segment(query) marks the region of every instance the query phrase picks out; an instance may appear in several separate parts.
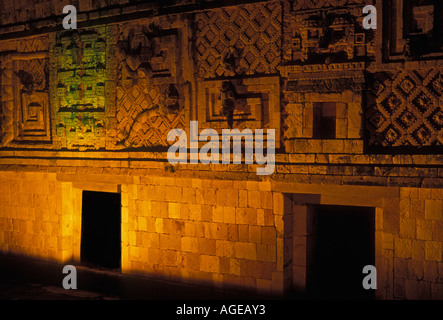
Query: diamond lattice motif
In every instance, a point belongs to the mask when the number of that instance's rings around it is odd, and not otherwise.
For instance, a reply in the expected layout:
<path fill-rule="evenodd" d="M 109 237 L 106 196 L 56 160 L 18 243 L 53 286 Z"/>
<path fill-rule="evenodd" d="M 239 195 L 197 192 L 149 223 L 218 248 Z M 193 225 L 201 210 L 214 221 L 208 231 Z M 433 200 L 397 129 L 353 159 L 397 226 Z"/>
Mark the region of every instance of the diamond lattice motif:
<path fill-rule="evenodd" d="M 277 3 L 268 3 L 266 4 L 254 4 L 239 6 L 235 8 L 229 8 L 217 9 L 197 14 L 196 20 L 196 63 L 200 78 L 213 78 L 221 76 L 232 76 L 237 74 L 272 73 L 276 72 L 280 62 L 280 53 L 281 44 L 279 40 L 281 36 L 281 5 Z M 235 66 L 227 65 L 225 59 L 233 50 L 237 56 Z"/>

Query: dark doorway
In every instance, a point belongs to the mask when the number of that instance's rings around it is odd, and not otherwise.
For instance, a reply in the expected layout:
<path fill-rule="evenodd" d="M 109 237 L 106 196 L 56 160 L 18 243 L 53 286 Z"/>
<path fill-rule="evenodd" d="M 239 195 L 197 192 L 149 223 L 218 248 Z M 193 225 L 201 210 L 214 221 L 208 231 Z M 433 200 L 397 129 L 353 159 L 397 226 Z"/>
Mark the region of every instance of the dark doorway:
<path fill-rule="evenodd" d="M 118 193 L 111 193 L 87 191 L 83 191 L 82 214 L 81 256 L 82 263 L 97 267 L 102 267 L 112 269 L 120 268 L 121 254 L 121 195 Z"/>
<path fill-rule="evenodd" d="M 332 102 L 321 102 L 319 103 L 314 103 L 313 114 L 313 139 L 336 139 L 336 103 Z"/>
<path fill-rule="evenodd" d="M 374 299 L 374 289 L 365 290 L 362 284 L 364 277 L 368 275 L 362 273 L 364 266 L 369 265 L 375 265 L 375 208 L 340 206 L 328 206 L 322 205 L 315 208 L 316 222 L 314 226 L 312 268 L 307 283 L 307 291 L 310 297 L 318 299 Z"/>

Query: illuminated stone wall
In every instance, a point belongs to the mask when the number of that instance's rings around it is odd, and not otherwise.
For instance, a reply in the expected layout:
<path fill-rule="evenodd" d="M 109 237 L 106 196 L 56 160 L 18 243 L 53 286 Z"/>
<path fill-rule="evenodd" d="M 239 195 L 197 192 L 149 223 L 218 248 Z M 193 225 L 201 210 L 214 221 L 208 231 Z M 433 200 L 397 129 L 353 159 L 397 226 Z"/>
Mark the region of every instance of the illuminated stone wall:
<path fill-rule="evenodd" d="M 0 5 L 0 247 L 1 251 L 60 262 L 80 263 L 82 190 L 117 192 L 122 194 L 122 272 L 258 293 L 279 295 L 293 288 L 306 288 L 306 225 L 299 205 L 334 205 L 376 208 L 375 254 L 378 279 L 377 299 L 443 299 L 443 175 L 441 150 L 443 141 L 441 91 L 443 60 L 439 41 L 425 52 L 417 52 L 417 32 L 392 17 L 395 13 L 377 3 L 379 27 L 377 31 L 361 29 L 362 7 L 372 1 L 250 1 L 244 4 L 210 1 L 164 1 L 161 5 L 144 1 L 78 1 L 70 3 L 78 6 L 79 30 L 61 30 L 63 1 L 3 1 Z M 189 129 L 189 121 L 198 119 L 200 128 L 228 129 L 228 119 L 222 113 L 222 85 L 228 81 L 238 94 L 232 118 L 233 128 L 276 129 L 276 171 L 270 176 L 256 176 L 256 164 L 215 165 L 191 164 L 169 165 L 166 156 L 168 131 L 175 128 Z M 333 135 L 319 131 L 318 110 L 333 110 Z M 433 11 L 427 4 L 426 8 L 404 10 L 421 24 Z M 429 36 L 439 28 L 423 25 Z M 409 28 L 403 39 L 398 30 Z"/>

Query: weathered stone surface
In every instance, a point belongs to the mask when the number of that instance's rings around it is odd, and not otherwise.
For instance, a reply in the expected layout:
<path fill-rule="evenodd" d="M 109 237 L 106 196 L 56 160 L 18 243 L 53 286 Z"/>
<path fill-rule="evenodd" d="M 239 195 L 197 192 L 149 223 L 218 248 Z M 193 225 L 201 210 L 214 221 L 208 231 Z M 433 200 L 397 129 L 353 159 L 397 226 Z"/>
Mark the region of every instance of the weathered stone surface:
<path fill-rule="evenodd" d="M 125 0 L 107 1 L 79 1 L 78 31 L 58 31 L 53 16 L 60 16 L 63 5 L 60 1 L 1 1 L 0 6 L 0 176 L 0 251 L 60 262 L 81 261 L 82 217 L 82 190 L 121 193 L 121 271 L 176 279 L 195 284 L 214 284 L 217 288 L 249 290 L 254 293 L 280 295 L 290 287 L 305 291 L 312 254 L 307 243 L 315 238 L 315 215 L 308 211 L 319 204 L 375 208 L 375 255 L 383 299 L 442 299 L 443 249 L 442 134 L 442 47 L 433 18 L 435 6 L 404 6 L 400 0 L 393 0 L 393 6 L 405 14 L 394 17 L 377 3 L 387 34 L 359 27 L 364 1 L 269 1 L 265 3 L 231 3 L 206 1 L 204 6 L 195 0 L 141 3 Z M 186 130 L 189 143 L 189 120 L 199 120 L 200 129 L 214 129 L 219 133 L 225 128 L 276 129 L 276 170 L 271 176 L 257 176 L 255 164 L 170 164 L 167 159 L 168 133 L 173 128 Z M 419 35 L 416 25 L 423 29 L 426 44 L 418 48 L 411 34 Z M 222 85 L 228 83 L 233 86 L 227 94 Z M 33 29 L 33 35 L 13 33 Z M 117 16 L 121 24 L 107 24 Z M 328 120 L 331 132 L 322 132 Z M 232 103 L 232 123 L 227 108 Z"/>

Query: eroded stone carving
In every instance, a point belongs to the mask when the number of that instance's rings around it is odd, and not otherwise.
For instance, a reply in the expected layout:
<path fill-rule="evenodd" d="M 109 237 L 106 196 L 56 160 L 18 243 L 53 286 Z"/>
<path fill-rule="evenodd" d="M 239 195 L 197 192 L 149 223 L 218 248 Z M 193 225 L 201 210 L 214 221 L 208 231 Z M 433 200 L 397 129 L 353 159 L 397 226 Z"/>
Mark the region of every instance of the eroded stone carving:
<path fill-rule="evenodd" d="M 379 73 L 373 74 L 373 85 L 368 96 L 368 111 L 366 115 L 366 121 L 369 134 L 369 144 L 373 146 L 410 146 L 419 147 L 443 144 L 443 112 L 440 100 L 442 93 L 441 89 L 443 82 L 442 71 L 437 69 L 429 69 L 417 71 L 406 70 L 395 73 Z"/>
<path fill-rule="evenodd" d="M 284 56 L 284 62 L 289 63 L 311 63 L 315 64 L 322 63 L 326 64 L 347 62 L 357 60 L 367 60 L 373 58 L 375 51 L 375 39 L 373 30 L 365 30 L 358 21 L 362 14 L 361 8 L 340 9 L 333 9 L 305 12 L 293 12 L 286 17 L 287 22 L 286 26 L 283 52 Z"/>
<path fill-rule="evenodd" d="M 180 28 L 161 28 L 160 24 L 149 23 L 128 23 L 121 26 L 118 32 L 116 46 L 118 69 L 117 75 L 116 116 L 117 121 L 115 127 L 110 134 L 111 138 L 114 142 L 114 148 L 131 148 L 154 146 L 167 146 L 167 132 L 175 126 L 179 128 L 184 126 L 184 114 L 181 110 L 185 107 L 186 86 L 181 75 L 180 42 Z"/>
<path fill-rule="evenodd" d="M 276 130 L 276 143 L 279 144 L 280 112 L 280 82 L 279 77 L 259 77 L 257 78 L 242 78 L 235 80 L 210 80 L 200 83 L 198 102 L 199 106 L 198 115 L 199 126 L 203 128 L 212 128 L 216 129 L 235 128 L 242 129 L 247 128 L 251 129 L 271 128 Z"/>
<path fill-rule="evenodd" d="M 55 114 L 56 134 L 59 147 L 63 148 L 84 150 L 89 149 L 99 149 L 105 147 L 105 92 L 107 47 L 106 40 L 106 27 L 94 28 L 61 32 L 57 34 L 54 45 L 53 86 L 52 92 L 54 101 L 53 106 Z"/>
<path fill-rule="evenodd" d="M 281 13 L 282 9 L 280 3 L 275 1 L 264 4 L 244 5 L 206 11 L 196 15 L 196 24 L 195 57 L 198 76 L 202 79 L 215 78 L 225 76 L 261 74 L 271 74 L 276 72 L 281 60 L 280 56 L 281 42 Z"/>
<path fill-rule="evenodd" d="M 50 114 L 49 109 L 49 79 L 48 36 L 38 36 L 35 37 L 16 40 L 10 43 L 11 50 L 1 56 L 2 63 L 1 74 L 2 93 L 1 98 L 1 140 L 3 146 L 12 146 L 18 144 L 24 147 L 34 146 L 39 143 L 46 143 L 51 141 Z"/>

